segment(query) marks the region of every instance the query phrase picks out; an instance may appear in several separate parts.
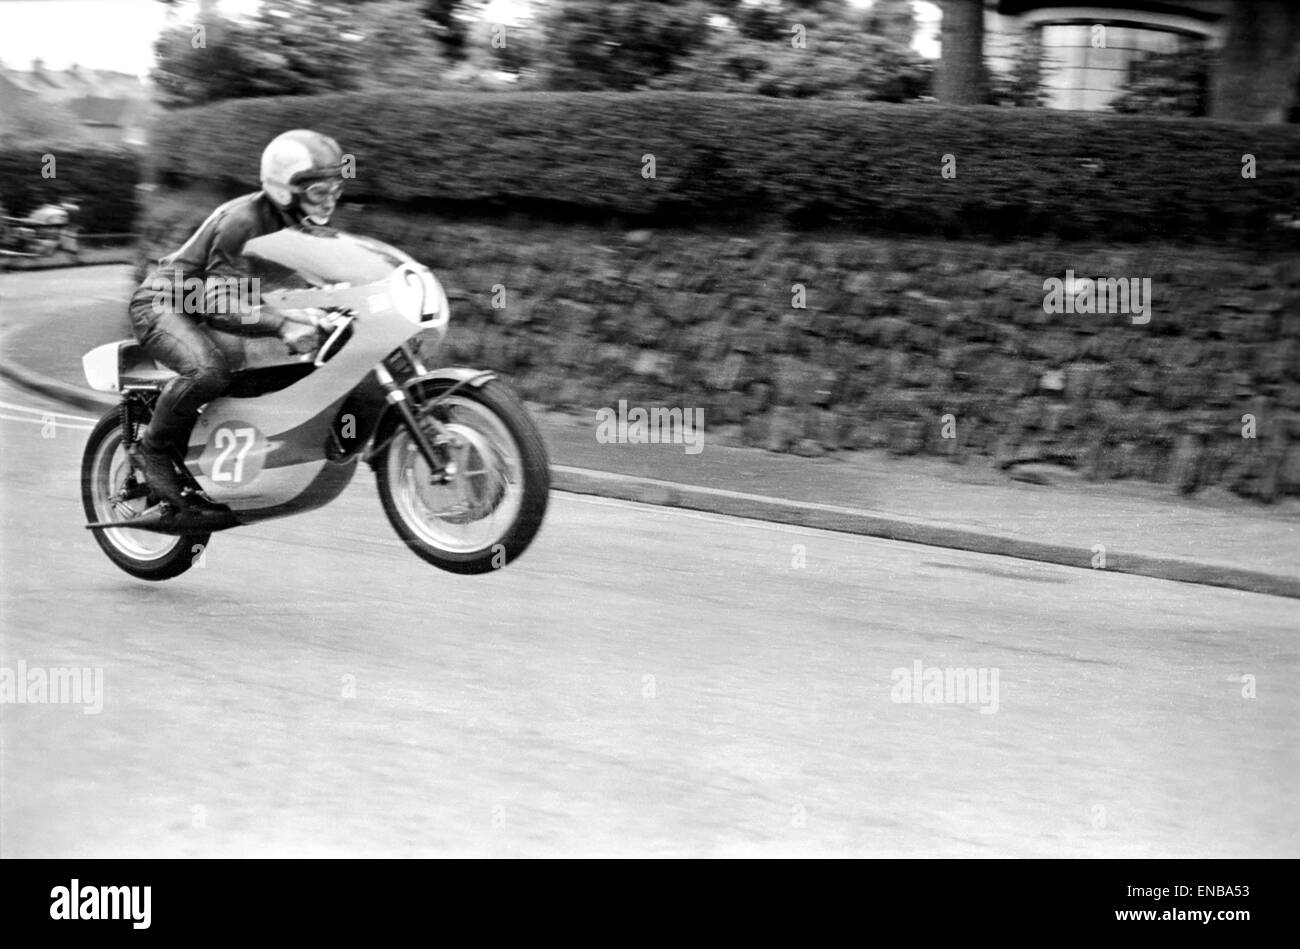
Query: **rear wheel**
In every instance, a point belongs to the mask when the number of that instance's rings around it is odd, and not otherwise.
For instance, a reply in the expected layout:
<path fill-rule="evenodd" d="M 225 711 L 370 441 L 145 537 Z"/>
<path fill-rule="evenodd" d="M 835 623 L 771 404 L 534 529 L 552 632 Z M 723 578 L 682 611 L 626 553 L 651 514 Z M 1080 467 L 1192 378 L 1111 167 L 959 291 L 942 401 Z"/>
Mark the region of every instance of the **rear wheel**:
<path fill-rule="evenodd" d="M 446 396 L 451 383 L 426 388 L 424 403 L 411 406 L 422 422 L 434 416 L 453 439 L 446 449 L 453 467 L 445 478 L 435 478 L 415 441 L 400 419 L 394 415 L 379 433 L 380 455 L 375 466 L 379 494 L 386 514 L 397 533 L 417 555 L 440 569 L 463 574 L 482 574 L 514 561 L 530 544 L 541 525 L 548 502 L 550 479 L 549 462 L 542 437 L 522 404 L 502 381 L 492 380 L 477 388 L 465 386 Z M 424 429 L 432 440 L 436 431 L 429 423 Z"/>
<path fill-rule="evenodd" d="M 82 498 L 88 521 L 118 521 L 139 517 L 145 512 L 147 501 L 141 489 L 142 483 L 134 471 L 123 445 L 119 411 L 115 409 L 104 416 L 91 431 L 83 456 L 82 469 Z M 199 560 L 210 538 L 208 533 L 175 536 L 126 528 L 92 530 L 96 540 L 107 556 L 124 571 L 140 579 L 158 581 L 173 578 L 183 573 Z"/>

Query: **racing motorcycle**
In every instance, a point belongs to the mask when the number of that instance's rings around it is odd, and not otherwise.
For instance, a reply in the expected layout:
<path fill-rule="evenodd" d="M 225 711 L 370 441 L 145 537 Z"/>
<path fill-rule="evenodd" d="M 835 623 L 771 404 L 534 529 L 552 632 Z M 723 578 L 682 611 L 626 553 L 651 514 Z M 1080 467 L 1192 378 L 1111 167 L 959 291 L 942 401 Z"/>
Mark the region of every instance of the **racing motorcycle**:
<path fill-rule="evenodd" d="M 413 552 L 436 567 L 461 574 L 481 574 L 514 562 L 540 529 L 549 498 L 550 468 L 544 441 L 520 400 L 493 372 L 466 368 L 427 368 L 422 353 L 444 339 L 450 310 L 443 287 L 429 269 L 387 244 L 328 228 L 285 229 L 250 240 L 242 253 L 262 302 L 282 308 L 315 309 L 327 313 L 316 352 L 294 356 L 279 338 L 212 333 L 232 369 L 233 388 L 201 409 L 183 463 L 187 506 L 176 510 L 156 497 L 126 452 L 147 425 L 160 392 L 174 373 L 156 364 L 133 339 L 99 346 L 83 356 L 83 371 L 92 389 L 121 394 L 121 402 L 92 428 L 82 460 L 82 497 L 89 528 L 109 560 L 136 578 L 159 581 L 179 576 L 200 559 L 213 532 L 313 510 L 331 502 L 350 483 L 361 461 L 373 468 L 382 505 L 392 527 Z"/>
<path fill-rule="evenodd" d="M 25 218 L 7 217 L 0 206 L 0 254 L 23 257 L 37 257 L 50 256 L 60 249 L 76 257 L 79 252 L 76 227 L 71 224 L 71 215 L 80 209 L 76 204 L 66 202 L 48 203 L 40 207 Z"/>

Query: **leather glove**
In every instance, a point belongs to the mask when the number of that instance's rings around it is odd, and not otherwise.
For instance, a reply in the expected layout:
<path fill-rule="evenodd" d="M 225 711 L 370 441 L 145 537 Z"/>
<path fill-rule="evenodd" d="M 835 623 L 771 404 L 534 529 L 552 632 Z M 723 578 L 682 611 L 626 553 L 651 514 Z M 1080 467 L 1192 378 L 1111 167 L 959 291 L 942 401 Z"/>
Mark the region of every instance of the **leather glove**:
<path fill-rule="evenodd" d="M 316 349 L 319 344 L 319 330 L 317 324 L 309 324 L 287 319 L 281 329 L 281 337 L 291 351 L 296 354 L 309 353 Z"/>
<path fill-rule="evenodd" d="M 296 308 L 276 309 L 277 313 L 287 322 L 298 323 L 319 328 L 327 321 L 327 314 L 325 310 L 314 307 Z"/>

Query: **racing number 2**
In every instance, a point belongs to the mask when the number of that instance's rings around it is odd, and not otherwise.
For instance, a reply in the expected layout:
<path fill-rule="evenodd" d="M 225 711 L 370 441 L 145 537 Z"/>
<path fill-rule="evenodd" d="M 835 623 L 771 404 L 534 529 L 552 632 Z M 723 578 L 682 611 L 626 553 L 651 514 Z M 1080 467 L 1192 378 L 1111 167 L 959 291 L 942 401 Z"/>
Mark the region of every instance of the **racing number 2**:
<path fill-rule="evenodd" d="M 249 427 L 235 429 L 219 428 L 214 434 L 214 445 L 218 453 L 212 465 L 212 480 L 216 482 L 225 482 L 242 483 L 243 479 L 245 460 L 256 441 L 256 429 Z M 233 456 L 233 471 L 226 470 L 225 465 Z"/>

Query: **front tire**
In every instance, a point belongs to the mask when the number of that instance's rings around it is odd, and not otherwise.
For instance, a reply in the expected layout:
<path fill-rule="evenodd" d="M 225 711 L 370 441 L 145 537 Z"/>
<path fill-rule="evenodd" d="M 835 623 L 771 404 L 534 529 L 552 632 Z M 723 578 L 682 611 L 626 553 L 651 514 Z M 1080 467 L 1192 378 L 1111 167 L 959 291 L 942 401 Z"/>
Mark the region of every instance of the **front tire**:
<path fill-rule="evenodd" d="M 457 470 L 443 483 L 434 483 L 428 465 L 399 415 L 391 414 L 375 438 L 381 447 L 375 467 L 378 489 L 385 513 L 397 533 L 413 552 L 439 569 L 461 574 L 482 574 L 513 562 L 530 545 L 542 523 L 549 499 L 550 469 L 544 441 L 524 406 L 503 382 L 492 380 L 477 388 L 462 386 L 449 396 L 450 382 L 426 386 L 421 403 L 411 405 L 418 419 L 433 414 L 458 442 L 449 449 Z M 425 427 L 432 438 L 432 426 Z"/>
<path fill-rule="evenodd" d="M 122 432 L 119 410 L 114 409 L 104 416 L 90 433 L 83 456 L 81 475 L 83 505 L 88 521 L 122 520 L 143 514 L 147 503 L 143 497 L 124 501 L 117 496 L 135 482 L 135 475 L 122 443 Z M 149 581 L 161 581 L 179 576 L 196 563 L 206 549 L 211 534 L 199 533 L 176 536 L 122 528 L 92 530 L 98 544 L 113 563 L 132 576 Z"/>

